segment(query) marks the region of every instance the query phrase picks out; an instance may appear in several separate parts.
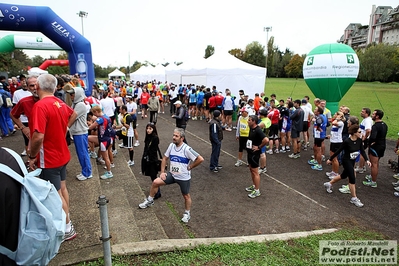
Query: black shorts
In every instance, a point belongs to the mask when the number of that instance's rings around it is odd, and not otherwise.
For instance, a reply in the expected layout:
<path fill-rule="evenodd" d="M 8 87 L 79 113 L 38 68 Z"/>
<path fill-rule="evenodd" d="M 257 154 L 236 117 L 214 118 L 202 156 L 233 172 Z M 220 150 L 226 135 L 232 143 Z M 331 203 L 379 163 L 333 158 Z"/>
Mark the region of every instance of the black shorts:
<path fill-rule="evenodd" d="M 190 108 L 191 106 L 195 106 L 196 107 L 197 106 L 196 102 L 192 103 L 189 103 Z"/>
<path fill-rule="evenodd" d="M 314 141 L 314 145 L 317 147 L 321 147 L 323 142 L 324 142 L 324 138 L 315 138 Z"/>
<path fill-rule="evenodd" d="M 53 184 L 57 191 L 61 189 L 61 181 L 65 181 L 66 179 L 66 165 L 56 168 L 43 168 L 41 174 L 40 173 L 40 178 Z"/>
<path fill-rule="evenodd" d="M 307 132 L 309 128 L 309 124 L 308 121 L 304 121 L 303 124 L 302 132 Z"/>
<path fill-rule="evenodd" d="M 343 143 L 330 143 L 330 152 L 331 152 L 335 153 L 340 147 L 342 144 Z"/>
<path fill-rule="evenodd" d="M 385 148 L 385 147 L 377 145 L 373 145 L 371 146 L 370 146 L 368 150 L 368 154 L 373 156 L 376 157 L 380 158 L 384 156 Z"/>
<path fill-rule="evenodd" d="M 242 151 L 246 148 L 247 140 L 248 142 L 248 137 L 239 137 L 239 152 L 244 152 Z"/>
<path fill-rule="evenodd" d="M 295 139 L 300 137 L 300 135 L 301 131 L 299 131 L 291 129 L 291 138 Z"/>
<path fill-rule="evenodd" d="M 141 108 L 144 109 L 148 109 L 148 105 L 146 104 L 141 104 Z"/>
<path fill-rule="evenodd" d="M 248 165 L 252 168 L 257 168 L 259 167 L 259 163 L 261 152 L 259 151 L 255 152 L 249 151 L 247 149 L 247 159 Z"/>
<path fill-rule="evenodd" d="M 272 124 L 269 129 L 269 139 L 271 140 L 275 140 L 279 138 L 278 133 L 279 125 L 277 124 Z"/>
<path fill-rule="evenodd" d="M 224 115 L 229 116 L 233 115 L 233 110 L 225 110 L 223 111 Z"/>

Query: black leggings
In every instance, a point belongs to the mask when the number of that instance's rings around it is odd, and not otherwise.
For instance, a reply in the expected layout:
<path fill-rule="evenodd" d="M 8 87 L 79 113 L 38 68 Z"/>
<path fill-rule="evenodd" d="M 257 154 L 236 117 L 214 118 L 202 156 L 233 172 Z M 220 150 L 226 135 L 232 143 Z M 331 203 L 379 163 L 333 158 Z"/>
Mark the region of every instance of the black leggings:
<path fill-rule="evenodd" d="M 343 160 L 342 163 L 344 169 L 341 175 L 341 179 L 346 179 L 348 176 L 349 180 L 350 185 L 351 184 L 355 184 L 356 182 L 355 174 L 354 172 L 354 168 L 355 160 L 351 160 L 346 159 L 348 160 Z"/>

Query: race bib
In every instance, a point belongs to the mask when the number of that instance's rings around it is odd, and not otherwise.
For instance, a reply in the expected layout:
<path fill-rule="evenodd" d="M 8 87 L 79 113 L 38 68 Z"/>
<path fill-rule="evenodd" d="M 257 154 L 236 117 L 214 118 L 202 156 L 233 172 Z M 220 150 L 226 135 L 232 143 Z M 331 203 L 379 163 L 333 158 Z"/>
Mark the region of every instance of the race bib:
<path fill-rule="evenodd" d="M 350 159 L 354 160 L 359 156 L 360 152 L 358 151 L 350 153 Z"/>
<path fill-rule="evenodd" d="M 252 140 L 250 140 L 248 139 L 246 143 L 246 148 L 248 149 L 252 149 Z"/>
<path fill-rule="evenodd" d="M 177 165 L 171 164 L 170 167 L 170 172 L 173 174 L 179 174 L 181 173 L 181 169 L 179 165 Z"/>

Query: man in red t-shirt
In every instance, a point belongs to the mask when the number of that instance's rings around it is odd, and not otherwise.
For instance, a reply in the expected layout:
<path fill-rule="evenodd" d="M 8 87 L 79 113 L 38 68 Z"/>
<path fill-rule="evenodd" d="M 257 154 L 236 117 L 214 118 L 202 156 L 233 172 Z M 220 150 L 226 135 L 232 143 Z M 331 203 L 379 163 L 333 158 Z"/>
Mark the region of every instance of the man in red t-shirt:
<path fill-rule="evenodd" d="M 271 99 L 273 100 L 270 100 L 270 110 L 267 116 L 271 121 L 271 125 L 269 129 L 269 150 L 265 152 L 269 154 L 273 154 L 273 142 L 275 145 L 275 153 L 279 153 L 279 126 L 278 122 L 279 122 L 280 113 L 278 109 L 276 108 L 275 104 L 275 100 Z"/>
<path fill-rule="evenodd" d="M 72 125 L 77 116 L 76 112 L 61 100 L 54 96 L 54 91 L 56 88 L 57 80 L 52 74 L 43 74 L 38 77 L 36 87 L 40 100 L 35 103 L 32 110 L 29 121 L 30 135 L 30 144 L 29 163 L 31 170 L 37 167 L 42 168 L 40 178 L 51 182 L 57 190 L 62 200 L 64 210 L 67 216 L 66 220 L 67 224 L 66 226 L 64 240 L 70 240 L 76 237 L 76 233 L 72 224 L 69 218 L 69 197 L 66 185 L 66 166 L 70 159 L 70 153 L 65 138 L 67 132 L 67 128 Z"/>
<path fill-rule="evenodd" d="M 23 134 L 25 145 L 25 151 L 22 155 L 27 155 L 30 133 L 29 127 L 28 125 L 30 115 L 34 105 L 39 99 L 36 90 L 36 85 L 37 77 L 33 76 L 28 78 L 27 82 L 28 90 L 32 95 L 25 97 L 21 99 L 16 103 L 11 111 L 10 116 L 14 123 L 16 124 Z M 21 122 L 21 115 L 25 115 L 28 120 L 28 122 Z"/>

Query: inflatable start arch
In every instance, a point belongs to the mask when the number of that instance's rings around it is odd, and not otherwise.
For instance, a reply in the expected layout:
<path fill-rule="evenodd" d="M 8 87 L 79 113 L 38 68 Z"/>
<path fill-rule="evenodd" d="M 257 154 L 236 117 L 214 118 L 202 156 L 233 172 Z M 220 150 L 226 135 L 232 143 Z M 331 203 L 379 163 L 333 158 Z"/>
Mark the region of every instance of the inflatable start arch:
<path fill-rule="evenodd" d="M 94 71 L 92 60 L 91 45 L 89 41 L 79 33 L 71 27 L 48 7 L 40 6 L 31 6 L 8 4 L 0 3 L 0 30 L 15 31 L 20 31 L 41 32 L 69 54 L 68 56 L 71 74 L 79 73 L 86 85 L 86 95 L 91 95 L 92 86 L 95 80 Z"/>

